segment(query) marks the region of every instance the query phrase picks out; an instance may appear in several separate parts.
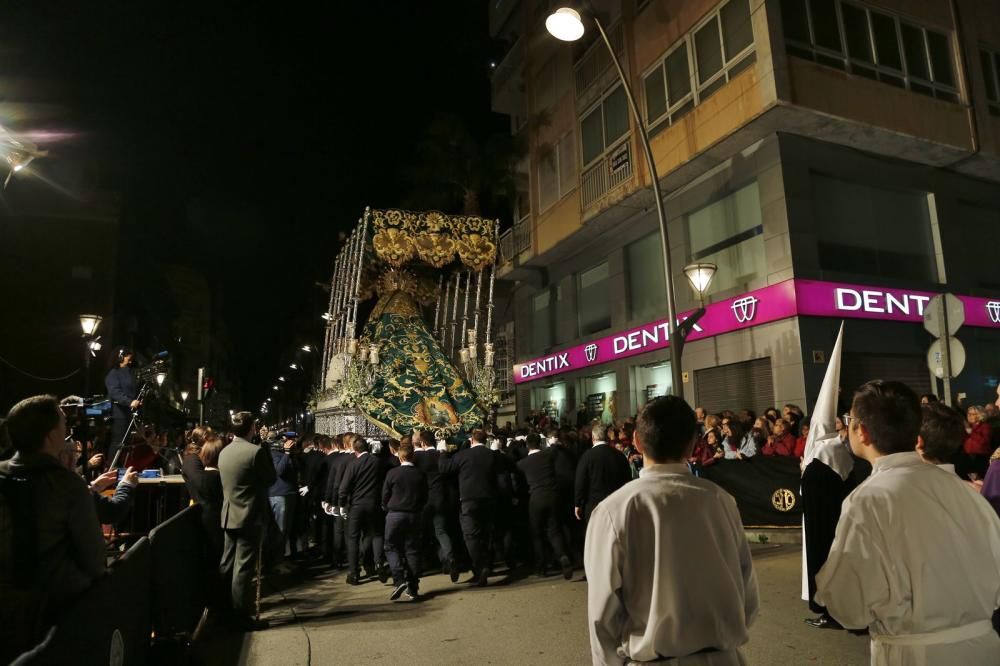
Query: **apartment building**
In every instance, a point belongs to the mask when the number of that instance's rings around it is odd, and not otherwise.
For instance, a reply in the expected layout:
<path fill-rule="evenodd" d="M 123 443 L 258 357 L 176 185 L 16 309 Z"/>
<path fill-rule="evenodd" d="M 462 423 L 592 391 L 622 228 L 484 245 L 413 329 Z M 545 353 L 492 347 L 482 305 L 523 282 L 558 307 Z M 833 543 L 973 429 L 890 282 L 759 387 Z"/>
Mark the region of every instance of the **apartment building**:
<path fill-rule="evenodd" d="M 962 297 L 966 322 L 958 334 L 968 361 L 951 389 L 980 404 L 994 391 L 1000 374 L 1000 273 L 994 257 L 1000 248 L 1000 15 L 994 0 L 616 0 L 592 3 L 627 73 L 648 132 L 663 191 L 679 317 L 699 305 L 681 270 L 690 262 L 713 262 L 719 269 L 705 296 L 706 314 L 683 350 L 683 393 L 690 402 L 714 410 L 792 403 L 812 407 L 840 322 L 846 321 L 842 383 L 845 395 L 870 377 L 902 378 L 919 391 L 942 391 L 926 362 L 932 338 L 922 327 L 922 311 L 932 295 L 947 291 Z M 651 397 L 672 389 L 664 321 L 666 302 L 656 214 L 639 135 L 606 48 L 590 25 L 580 43 L 560 43 L 545 32 L 544 19 L 559 4 L 542 0 L 492 0 L 489 7 L 492 36 L 510 48 L 493 70 L 493 108 L 511 116 L 512 132 L 526 132 L 530 150 L 520 167 L 524 185 L 511 230 L 502 238 L 503 278 L 515 282 L 508 332 L 517 416 L 539 409 L 575 421 L 579 407 L 606 418 L 633 413 Z"/>

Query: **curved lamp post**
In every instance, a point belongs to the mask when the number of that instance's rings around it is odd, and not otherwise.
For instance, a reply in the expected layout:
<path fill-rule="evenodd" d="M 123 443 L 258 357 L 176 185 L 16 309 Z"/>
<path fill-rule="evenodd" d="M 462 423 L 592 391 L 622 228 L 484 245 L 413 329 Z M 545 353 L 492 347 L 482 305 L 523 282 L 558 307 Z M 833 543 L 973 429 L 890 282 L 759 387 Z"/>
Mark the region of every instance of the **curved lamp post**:
<path fill-rule="evenodd" d="M 681 367 L 681 344 L 676 344 L 678 337 L 678 331 L 667 226 L 658 174 L 653 157 L 647 132 L 634 98 L 633 92 L 616 53 L 609 40 L 600 21 L 596 16 L 591 16 L 593 22 L 608 51 L 617 71 L 637 128 L 650 174 L 653 193 L 659 226 L 665 282 L 670 357 L 672 378 L 672 394 L 683 397 L 683 377 Z M 583 19 L 578 11 L 567 7 L 562 7 L 555 10 L 546 20 L 546 29 L 554 37 L 562 41 L 572 42 L 580 39 L 585 31 Z"/>

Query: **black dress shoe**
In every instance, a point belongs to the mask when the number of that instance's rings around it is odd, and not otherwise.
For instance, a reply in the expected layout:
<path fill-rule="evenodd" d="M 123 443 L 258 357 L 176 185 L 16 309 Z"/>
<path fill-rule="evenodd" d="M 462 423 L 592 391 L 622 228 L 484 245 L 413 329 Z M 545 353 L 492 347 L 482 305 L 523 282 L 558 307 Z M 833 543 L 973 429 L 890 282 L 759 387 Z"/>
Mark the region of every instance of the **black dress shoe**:
<path fill-rule="evenodd" d="M 377 575 L 380 582 L 384 584 L 389 580 L 390 576 L 390 570 L 388 565 L 384 564 L 377 568 Z"/>
<path fill-rule="evenodd" d="M 354 574 L 348 574 L 345 580 L 347 584 L 352 585 L 360 585 L 361 582 L 358 576 Z"/>
<path fill-rule="evenodd" d="M 409 601 L 416 601 L 419 596 L 418 588 L 414 585 L 407 585 L 405 592 L 405 598 Z"/>
<path fill-rule="evenodd" d="M 449 564 L 449 574 L 450 578 L 453 583 L 457 583 L 459 579 L 460 574 L 459 567 L 456 561 L 452 560 Z"/>
<path fill-rule="evenodd" d="M 568 557 L 564 556 L 560 558 L 560 564 L 563 576 L 565 580 L 571 580 L 573 575 L 573 568 L 571 563 Z"/>
<path fill-rule="evenodd" d="M 489 571 L 488 567 L 483 567 L 480 571 L 478 576 L 475 580 L 475 584 L 480 587 L 484 587 L 487 586 L 488 582 Z"/>
<path fill-rule="evenodd" d="M 841 630 L 844 628 L 838 622 L 828 615 L 822 615 L 816 618 L 807 618 L 803 621 L 813 627 L 823 629 L 830 629 Z"/>

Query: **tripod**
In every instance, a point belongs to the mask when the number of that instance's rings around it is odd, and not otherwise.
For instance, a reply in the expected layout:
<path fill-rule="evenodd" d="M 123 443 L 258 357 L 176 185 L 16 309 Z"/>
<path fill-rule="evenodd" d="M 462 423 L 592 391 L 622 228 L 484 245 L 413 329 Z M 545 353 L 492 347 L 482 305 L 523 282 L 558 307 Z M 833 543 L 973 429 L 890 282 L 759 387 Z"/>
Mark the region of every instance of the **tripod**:
<path fill-rule="evenodd" d="M 142 404 L 132 412 L 132 417 L 119 445 L 114 457 L 107 469 L 116 469 L 119 458 L 126 448 L 131 449 L 133 445 L 128 443 L 131 436 L 141 421 L 140 414 Z M 149 389 L 149 382 L 144 382 L 140 390 L 136 399 L 141 403 L 144 399 Z"/>

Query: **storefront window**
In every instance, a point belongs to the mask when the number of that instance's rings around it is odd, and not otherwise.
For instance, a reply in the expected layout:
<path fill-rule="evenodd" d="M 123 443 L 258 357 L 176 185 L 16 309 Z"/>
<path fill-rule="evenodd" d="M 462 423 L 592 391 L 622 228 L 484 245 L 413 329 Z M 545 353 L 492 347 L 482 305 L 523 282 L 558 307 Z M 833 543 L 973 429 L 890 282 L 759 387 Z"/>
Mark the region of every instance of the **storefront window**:
<path fill-rule="evenodd" d="M 715 293 L 745 285 L 765 272 L 765 257 L 758 185 L 756 181 L 731 194 L 688 215 L 687 221 L 692 261 L 715 263 L 719 268 L 707 293 Z"/>
<path fill-rule="evenodd" d="M 672 376 L 669 362 L 662 362 L 652 364 L 633 367 L 632 398 L 632 404 L 637 410 L 654 398 L 670 394 L 672 387 Z"/>
<path fill-rule="evenodd" d="M 600 375 L 587 377 L 582 380 L 582 395 L 588 416 L 591 420 L 598 419 L 605 424 L 617 423 L 619 419 L 617 414 L 616 401 L 616 376 L 614 371 Z"/>
<path fill-rule="evenodd" d="M 657 231 L 631 244 L 626 247 L 626 270 L 629 294 L 629 314 L 631 320 L 651 321 L 659 318 L 665 310 L 665 288 L 660 235 Z"/>
<path fill-rule="evenodd" d="M 531 409 L 547 416 L 553 425 L 558 425 L 562 417 L 569 415 L 571 405 L 567 405 L 566 385 L 563 381 L 554 384 L 532 388 Z"/>
<path fill-rule="evenodd" d="M 882 189 L 863 184 L 844 181 L 813 172 L 812 181 L 820 268 L 831 274 L 845 276 L 863 275 L 881 278 L 890 277 L 933 282 L 938 280 L 926 192 Z"/>
<path fill-rule="evenodd" d="M 611 321 L 609 295 L 608 264 L 605 262 L 579 274 L 578 283 L 578 306 L 580 329 L 581 335 L 587 335 L 610 328 Z"/>

